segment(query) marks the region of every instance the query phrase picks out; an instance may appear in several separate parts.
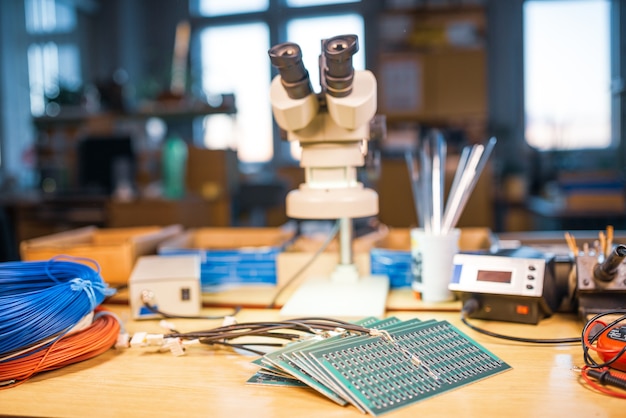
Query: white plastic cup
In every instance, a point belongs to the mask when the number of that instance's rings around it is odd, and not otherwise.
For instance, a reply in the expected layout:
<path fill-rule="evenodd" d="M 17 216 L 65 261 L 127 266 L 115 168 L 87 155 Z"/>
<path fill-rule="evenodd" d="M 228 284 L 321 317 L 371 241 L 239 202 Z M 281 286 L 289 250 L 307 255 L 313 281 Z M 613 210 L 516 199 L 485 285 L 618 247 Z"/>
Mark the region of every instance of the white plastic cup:
<path fill-rule="evenodd" d="M 445 234 L 434 234 L 421 228 L 412 228 L 411 233 L 411 268 L 413 277 L 412 286 L 413 290 L 421 294 L 421 300 L 427 302 L 442 302 L 454 300 L 454 295 L 448 288 L 452 277 L 454 256 L 459 250 L 460 229 L 454 229 Z"/>

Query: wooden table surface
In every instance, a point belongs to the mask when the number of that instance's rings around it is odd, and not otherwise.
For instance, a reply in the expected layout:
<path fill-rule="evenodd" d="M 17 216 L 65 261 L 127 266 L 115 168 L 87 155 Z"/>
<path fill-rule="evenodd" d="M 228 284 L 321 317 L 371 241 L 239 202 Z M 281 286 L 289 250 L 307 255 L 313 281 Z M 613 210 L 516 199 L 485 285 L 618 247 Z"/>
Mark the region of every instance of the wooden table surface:
<path fill-rule="evenodd" d="M 352 406 L 342 407 L 308 388 L 275 387 L 246 384 L 248 380 L 259 368 L 250 362 L 258 357 L 226 348 L 221 349 L 200 345 L 190 347 L 184 356 L 177 357 L 151 348 L 112 349 L 98 357 L 54 371 L 40 374 L 19 386 L 0 391 L 0 415 L 14 416 L 63 417 L 230 417 L 356 417 L 364 415 Z M 387 417 L 573 417 L 626 417 L 626 401 L 598 393 L 583 384 L 575 367 L 584 365 L 580 344 L 549 345 L 516 343 L 479 334 L 462 323 L 458 312 L 440 311 L 390 311 L 387 315 L 407 319 L 411 318 L 447 320 L 492 353 L 510 365 L 512 369 L 383 415 Z M 581 320 L 571 314 L 558 314 L 535 325 L 473 320 L 476 325 L 504 334 L 537 338 L 578 337 L 583 325 Z M 118 314 L 131 334 L 137 331 L 164 332 L 157 320 L 132 321 L 127 305 L 118 304 L 105 306 Z M 244 309 L 236 316 L 239 322 L 279 319 L 278 310 Z M 221 320 L 171 320 L 180 331 L 195 331 L 221 326 Z M 226 309 L 206 309 L 207 314 L 225 313 Z"/>

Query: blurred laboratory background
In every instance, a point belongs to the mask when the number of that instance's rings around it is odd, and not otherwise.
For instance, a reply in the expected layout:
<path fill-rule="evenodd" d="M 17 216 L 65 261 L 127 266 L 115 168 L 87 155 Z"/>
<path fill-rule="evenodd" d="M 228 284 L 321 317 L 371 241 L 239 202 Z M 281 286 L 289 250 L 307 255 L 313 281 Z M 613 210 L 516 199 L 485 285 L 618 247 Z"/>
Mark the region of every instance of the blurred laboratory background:
<path fill-rule="evenodd" d="M 318 63 L 321 40 L 337 35 L 357 34 L 360 48 L 353 58 L 354 69 L 370 69 L 377 78 L 377 112 L 383 122 L 369 140 L 365 166 L 359 168 L 359 180 L 379 193 L 378 221 L 393 228 L 418 225 L 405 154 L 419 150 L 421 139 L 435 128 L 445 137 L 448 149 L 445 169 L 451 182 L 462 148 L 496 137 L 498 141 L 459 221 L 459 226 L 487 227 L 496 232 L 587 229 L 626 228 L 624 106 L 626 2 L 618 0 L 361 0 L 10 0 L 0 4 L 0 259 L 14 259 L 21 240 L 88 225 L 107 227 L 181 224 L 185 227 L 222 226 L 280 226 L 289 221 L 285 211 L 285 196 L 304 181 L 297 145 L 289 141 L 274 122 L 269 96 L 271 79 L 276 73 L 267 54 L 272 45 L 288 41 L 298 43 L 314 89 L 320 91 Z"/>

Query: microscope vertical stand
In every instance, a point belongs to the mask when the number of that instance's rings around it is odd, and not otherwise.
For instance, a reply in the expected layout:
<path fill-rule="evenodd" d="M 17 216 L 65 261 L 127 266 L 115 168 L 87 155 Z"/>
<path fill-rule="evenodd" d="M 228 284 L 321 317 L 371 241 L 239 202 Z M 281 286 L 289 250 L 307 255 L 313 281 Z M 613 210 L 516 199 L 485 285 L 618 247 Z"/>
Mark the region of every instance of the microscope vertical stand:
<path fill-rule="evenodd" d="M 381 318 L 384 316 L 389 288 L 389 278 L 384 275 L 371 275 L 359 277 L 359 273 L 352 257 L 352 220 L 348 218 L 340 218 L 340 261 L 335 270 L 330 277 L 310 277 L 296 290 L 280 311 L 281 316 L 290 318 L 299 317 L 319 316 L 348 319 L 358 319 L 372 316 Z"/>

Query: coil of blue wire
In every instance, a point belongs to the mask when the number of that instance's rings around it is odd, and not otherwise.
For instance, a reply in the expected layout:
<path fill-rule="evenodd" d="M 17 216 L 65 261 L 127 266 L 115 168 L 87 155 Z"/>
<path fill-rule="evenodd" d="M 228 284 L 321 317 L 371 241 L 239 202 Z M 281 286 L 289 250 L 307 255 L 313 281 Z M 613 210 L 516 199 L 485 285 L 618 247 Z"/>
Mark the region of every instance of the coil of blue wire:
<path fill-rule="evenodd" d="M 97 307 L 106 297 L 115 294 L 115 289 L 109 287 L 100 274 L 100 268 L 94 260 L 64 256 L 59 256 L 45 261 L 21 261 L 0 263 L 0 366 L 2 360 L 29 349 L 39 346 L 44 347 L 48 342 L 69 332 Z M 96 266 L 93 269 L 87 262 Z"/>

